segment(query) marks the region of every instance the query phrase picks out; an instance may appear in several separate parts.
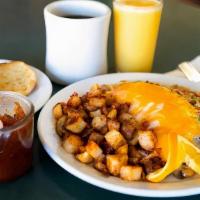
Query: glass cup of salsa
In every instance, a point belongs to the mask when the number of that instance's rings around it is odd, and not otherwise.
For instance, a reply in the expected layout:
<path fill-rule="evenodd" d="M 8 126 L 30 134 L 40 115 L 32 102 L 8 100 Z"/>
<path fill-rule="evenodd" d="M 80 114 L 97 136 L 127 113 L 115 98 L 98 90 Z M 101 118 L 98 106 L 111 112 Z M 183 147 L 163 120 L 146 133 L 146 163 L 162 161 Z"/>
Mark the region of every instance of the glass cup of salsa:
<path fill-rule="evenodd" d="M 32 152 L 33 136 L 34 132 L 33 130 L 34 124 L 34 108 L 31 102 L 25 97 L 19 94 L 12 92 L 8 92 L 0 91 L 0 182 L 4 182 L 8 181 L 13 180 L 25 174 L 29 170 L 32 165 Z"/>

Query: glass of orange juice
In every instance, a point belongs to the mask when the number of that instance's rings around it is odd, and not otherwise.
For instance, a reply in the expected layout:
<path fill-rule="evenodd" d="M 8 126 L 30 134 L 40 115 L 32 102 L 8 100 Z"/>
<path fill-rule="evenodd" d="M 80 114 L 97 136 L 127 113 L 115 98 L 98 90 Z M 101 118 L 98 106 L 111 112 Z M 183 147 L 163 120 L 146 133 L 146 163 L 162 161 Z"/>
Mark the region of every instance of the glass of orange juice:
<path fill-rule="evenodd" d="M 116 0 L 113 2 L 114 18 L 114 24 L 115 46 L 115 59 L 117 71 L 122 72 L 151 72 L 152 68 L 157 39 L 159 29 L 160 21 L 163 5 L 162 0 Z"/>

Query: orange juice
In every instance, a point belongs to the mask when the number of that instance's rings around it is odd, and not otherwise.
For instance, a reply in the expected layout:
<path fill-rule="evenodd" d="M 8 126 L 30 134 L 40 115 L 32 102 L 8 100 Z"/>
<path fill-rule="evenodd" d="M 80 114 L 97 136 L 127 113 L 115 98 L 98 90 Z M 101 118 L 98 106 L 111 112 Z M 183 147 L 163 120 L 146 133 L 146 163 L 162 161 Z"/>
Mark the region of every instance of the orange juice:
<path fill-rule="evenodd" d="M 117 70 L 123 72 L 135 71 L 146 72 L 150 72 L 152 68 L 153 61 L 159 28 L 162 9 L 162 1 L 156 0 L 117 0 L 113 2 L 114 16 L 114 23 L 115 45 L 115 58 L 116 62 Z"/>

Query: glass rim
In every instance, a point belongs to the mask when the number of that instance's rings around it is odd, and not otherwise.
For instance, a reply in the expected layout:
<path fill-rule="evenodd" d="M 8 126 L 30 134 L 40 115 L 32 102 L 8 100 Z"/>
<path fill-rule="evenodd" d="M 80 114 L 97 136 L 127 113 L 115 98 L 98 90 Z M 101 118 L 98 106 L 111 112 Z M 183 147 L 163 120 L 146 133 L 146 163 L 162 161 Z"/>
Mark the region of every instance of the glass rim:
<path fill-rule="evenodd" d="M 0 133 L 3 133 L 9 131 L 14 131 L 22 127 L 23 127 L 23 126 L 30 117 L 34 115 L 34 107 L 32 103 L 27 97 L 15 92 L 7 91 L 0 91 L 0 96 L 8 96 L 12 98 L 16 98 L 17 100 L 17 98 L 22 101 L 27 105 L 28 105 L 29 108 L 27 113 L 24 118 L 20 120 L 16 123 L 14 125 L 10 126 L 0 129 Z"/>
<path fill-rule="evenodd" d="M 113 3 L 113 5 L 120 5 L 124 7 L 125 8 L 127 8 L 142 11 L 140 10 L 145 11 L 146 11 L 158 9 L 162 8 L 164 3 L 163 0 L 154 0 L 152 1 L 159 2 L 159 4 L 150 6 L 140 6 L 128 5 L 124 2 L 122 1 L 124 0 L 114 0 Z M 146 1 L 151 1 L 149 0 L 143 0 Z"/>

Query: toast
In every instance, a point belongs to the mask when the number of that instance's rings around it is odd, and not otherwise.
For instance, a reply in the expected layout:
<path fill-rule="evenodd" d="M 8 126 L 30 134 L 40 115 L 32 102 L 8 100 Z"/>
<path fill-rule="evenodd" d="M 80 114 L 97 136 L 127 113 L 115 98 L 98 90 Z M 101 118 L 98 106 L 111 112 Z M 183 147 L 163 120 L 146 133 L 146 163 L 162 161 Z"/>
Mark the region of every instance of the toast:
<path fill-rule="evenodd" d="M 0 66 L 0 91 L 11 91 L 21 93 L 21 94 L 26 96 L 30 94 L 33 90 L 35 87 L 37 82 L 37 78 L 35 73 L 31 68 L 30 66 L 23 62 L 19 61 L 12 61 L 8 63 L 1 63 Z"/>

